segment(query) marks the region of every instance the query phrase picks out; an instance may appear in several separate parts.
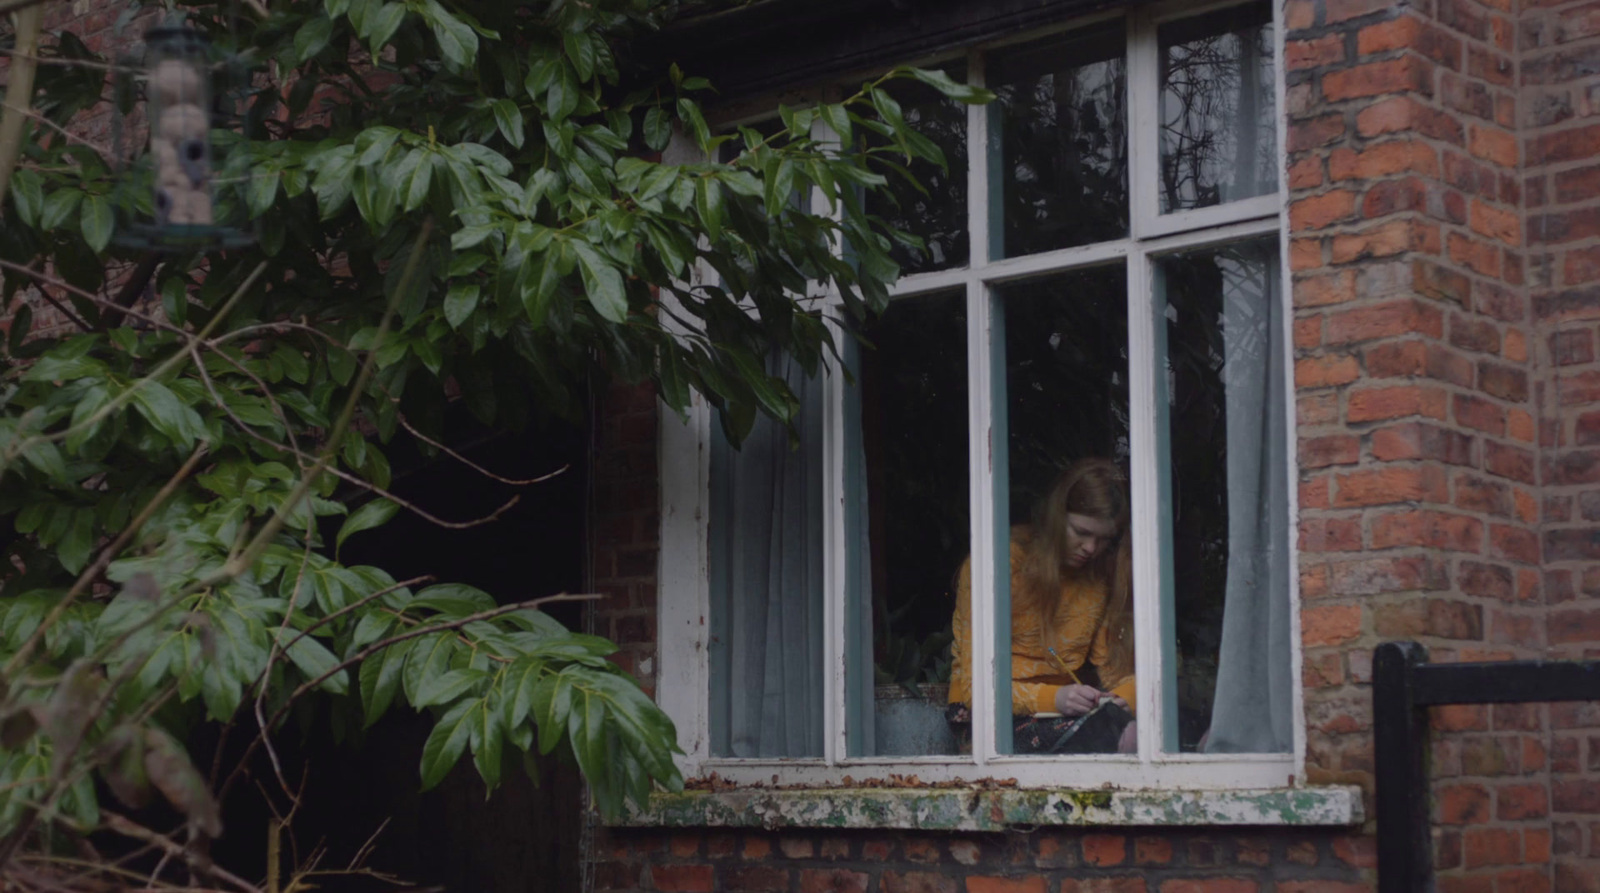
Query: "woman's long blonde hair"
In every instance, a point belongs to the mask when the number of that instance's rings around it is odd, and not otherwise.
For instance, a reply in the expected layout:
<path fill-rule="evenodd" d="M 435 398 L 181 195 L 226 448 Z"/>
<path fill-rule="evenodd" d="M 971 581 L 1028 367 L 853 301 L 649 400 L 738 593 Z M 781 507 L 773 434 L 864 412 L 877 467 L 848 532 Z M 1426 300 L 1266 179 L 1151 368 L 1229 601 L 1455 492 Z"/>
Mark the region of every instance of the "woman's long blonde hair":
<path fill-rule="evenodd" d="M 1133 646 L 1131 604 L 1131 537 L 1126 535 L 1130 511 L 1126 477 L 1117 464 L 1105 458 L 1086 458 L 1072 463 L 1058 477 L 1046 496 L 1035 508 L 1022 575 L 1027 585 L 1012 597 L 1024 600 L 1018 607 L 1041 615 L 1046 630 L 1053 628 L 1062 585 L 1071 576 L 1109 582 L 1108 604 L 1101 624 L 1107 629 L 1110 654 L 1108 666 L 1098 667 L 1102 686 L 1110 687 L 1133 672 Z M 1066 549 L 1069 513 L 1115 522 L 1118 532 L 1117 542 L 1079 570 L 1069 567 Z"/>

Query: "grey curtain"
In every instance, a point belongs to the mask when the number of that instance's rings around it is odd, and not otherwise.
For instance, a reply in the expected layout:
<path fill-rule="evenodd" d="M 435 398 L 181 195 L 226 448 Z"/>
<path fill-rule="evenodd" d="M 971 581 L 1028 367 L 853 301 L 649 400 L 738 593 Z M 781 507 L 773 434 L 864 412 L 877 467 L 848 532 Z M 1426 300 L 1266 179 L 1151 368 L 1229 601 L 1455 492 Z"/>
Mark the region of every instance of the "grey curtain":
<path fill-rule="evenodd" d="M 768 359 L 768 370 L 783 377 L 800 400 L 799 445 L 793 448 L 786 429 L 763 416 L 740 449 L 733 449 L 720 434 L 713 436 L 710 488 L 711 504 L 709 553 L 712 609 L 710 645 L 711 744 L 714 755 L 733 757 L 819 757 L 823 751 L 823 554 L 822 381 L 808 379 L 795 361 L 777 356 Z"/>
<path fill-rule="evenodd" d="M 1289 578 L 1289 538 L 1285 361 L 1275 247 L 1256 244 L 1217 257 L 1224 281 L 1223 320 L 1225 403 L 1227 432 L 1228 560 L 1218 675 L 1207 752 L 1285 753 L 1292 745 L 1291 692 L 1298 680 L 1291 678 Z"/>

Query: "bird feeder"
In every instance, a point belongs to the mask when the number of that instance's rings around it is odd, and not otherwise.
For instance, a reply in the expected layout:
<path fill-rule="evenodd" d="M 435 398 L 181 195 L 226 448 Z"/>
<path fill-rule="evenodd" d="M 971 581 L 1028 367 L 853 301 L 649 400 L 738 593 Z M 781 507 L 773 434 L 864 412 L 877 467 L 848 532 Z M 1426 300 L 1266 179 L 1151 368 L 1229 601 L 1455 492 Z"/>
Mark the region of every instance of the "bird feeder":
<path fill-rule="evenodd" d="M 219 117 L 212 93 L 214 64 L 211 43 L 205 34 L 188 26 L 162 26 L 147 31 L 142 71 L 149 150 L 139 164 L 138 183 L 148 183 L 150 202 L 133 203 L 150 209 L 153 222 L 146 219 L 121 228 L 122 242 L 138 247 L 175 251 L 240 246 L 253 240 L 239 229 L 227 225 L 225 209 L 219 208 L 212 130 Z"/>

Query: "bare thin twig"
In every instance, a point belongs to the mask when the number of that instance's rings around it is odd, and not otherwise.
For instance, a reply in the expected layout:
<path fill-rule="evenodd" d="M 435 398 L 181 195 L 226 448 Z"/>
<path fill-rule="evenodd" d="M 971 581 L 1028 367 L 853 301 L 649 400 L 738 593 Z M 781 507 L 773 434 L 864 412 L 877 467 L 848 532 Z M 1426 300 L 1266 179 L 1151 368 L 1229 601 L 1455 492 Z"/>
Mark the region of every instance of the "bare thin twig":
<path fill-rule="evenodd" d="M 170 853 L 183 859 L 193 870 L 219 879 L 246 893 L 262 893 L 261 889 L 217 865 L 206 855 L 183 846 L 163 835 L 114 812 L 101 810 L 109 829 L 125 836 L 153 844 L 164 852 Z"/>
<path fill-rule="evenodd" d="M 15 59 L 24 59 L 40 65 L 48 65 L 101 70 L 113 73 L 144 73 L 144 68 L 136 66 L 124 66 L 91 60 L 53 56 L 41 56 L 36 53 L 29 54 L 11 47 L 11 49 L 0 49 L 0 55 L 9 56 Z M 4 0 L 0 0 L 0 15 L 7 11 L 3 4 Z"/>
<path fill-rule="evenodd" d="M 570 469 L 570 465 L 564 465 L 555 471 L 536 477 L 522 480 L 507 478 L 492 472 L 445 445 L 428 437 L 409 424 L 403 415 L 396 414 L 400 424 L 416 438 L 436 448 L 480 474 L 499 482 L 514 486 L 525 486 L 546 481 L 566 472 Z"/>
<path fill-rule="evenodd" d="M 31 109 L 11 103 L 0 102 L 0 108 L 21 114 L 36 122 L 44 125 L 65 138 L 68 142 L 80 144 L 94 150 L 107 160 L 113 159 L 115 154 L 110 147 L 95 142 L 76 134 L 52 121 L 47 117 Z"/>
<path fill-rule="evenodd" d="M 57 298 L 49 294 L 42 286 L 36 290 L 42 298 L 65 316 L 71 322 L 85 332 L 92 331 L 92 327 L 73 310 L 64 304 Z"/>

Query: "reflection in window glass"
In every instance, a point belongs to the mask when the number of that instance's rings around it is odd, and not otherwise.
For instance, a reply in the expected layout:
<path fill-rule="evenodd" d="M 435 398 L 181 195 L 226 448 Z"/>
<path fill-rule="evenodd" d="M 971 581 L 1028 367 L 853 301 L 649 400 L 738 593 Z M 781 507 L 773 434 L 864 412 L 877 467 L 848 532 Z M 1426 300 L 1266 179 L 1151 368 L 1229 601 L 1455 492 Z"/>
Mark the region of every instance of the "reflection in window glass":
<path fill-rule="evenodd" d="M 1090 753 L 1115 751 L 1121 727 L 1111 711 L 1082 725 L 1076 715 L 1061 716 L 1056 692 L 1064 686 L 1080 684 L 1118 692 L 1133 705 L 1130 589 L 1116 586 L 1118 567 L 1129 559 L 1127 535 L 1128 345 L 1125 269 L 1119 266 L 1070 273 L 999 289 L 1003 306 L 1006 404 L 1001 412 L 1008 428 L 1011 618 L 1008 626 L 1011 643 L 1013 753 Z M 964 618 L 958 589 L 957 629 Z"/>
<path fill-rule="evenodd" d="M 1273 53 L 1274 44 L 1270 8 L 1263 4 L 1230 9 L 1160 25 L 1161 83 L 1161 192 L 1163 212 L 1204 207 L 1274 192 L 1277 181 Z"/>
<path fill-rule="evenodd" d="M 1285 752 L 1291 745 L 1290 693 L 1292 686 L 1289 639 L 1286 396 L 1275 240 L 1261 240 L 1181 255 L 1162 261 L 1158 269 L 1165 289 L 1166 401 L 1171 460 L 1171 604 L 1175 637 L 1177 736 L 1166 743 L 1169 750 L 1224 752 Z"/>
<path fill-rule="evenodd" d="M 967 191 L 966 106 L 921 82 L 901 80 L 891 82 L 886 89 L 900 105 L 906 122 L 943 151 L 946 164 L 944 169 L 928 161 L 914 160 L 908 169 L 924 190 L 919 190 L 900 176 L 890 176 L 888 189 L 869 193 L 866 205 L 868 212 L 882 217 L 890 226 L 921 238 L 925 244 L 923 249 L 912 249 L 896 242 L 890 253 L 905 275 L 967 265 L 969 255 L 967 232 Z M 956 66 L 945 70 L 954 80 L 964 80 L 964 67 Z M 873 145 L 886 145 L 888 141 L 872 133 Z M 889 156 L 898 164 L 904 163 L 904 155 Z"/>
<path fill-rule="evenodd" d="M 966 315 L 963 290 L 897 300 L 864 333 L 869 345 L 860 354 L 861 433 L 867 494 L 865 540 L 870 610 L 864 621 L 870 628 L 875 688 L 869 741 L 858 742 L 857 753 L 884 755 L 954 754 L 960 746 L 946 717 L 952 652 L 950 619 L 955 603 L 954 579 L 969 547 Z"/>
<path fill-rule="evenodd" d="M 823 666 L 823 457 L 821 431 L 824 381 L 807 377 L 797 362 L 782 356 L 768 359 L 768 372 L 784 378 L 801 403 L 796 425 L 801 441 L 794 447 L 785 427 L 762 415 L 741 447 L 734 450 L 720 434 L 713 434 L 710 461 L 710 503 L 709 550 L 711 609 L 708 654 L 710 669 L 710 753 L 720 757 L 794 757 L 822 755 L 825 677 Z"/>
<path fill-rule="evenodd" d="M 1127 232 L 1128 209 L 1124 42 L 1121 22 L 998 50 L 992 53 L 987 83 L 999 96 L 990 117 L 998 126 L 1001 198 L 995 214 L 1003 216 L 1003 244 L 993 245 L 994 257 L 1011 257 L 1123 237 Z"/>

